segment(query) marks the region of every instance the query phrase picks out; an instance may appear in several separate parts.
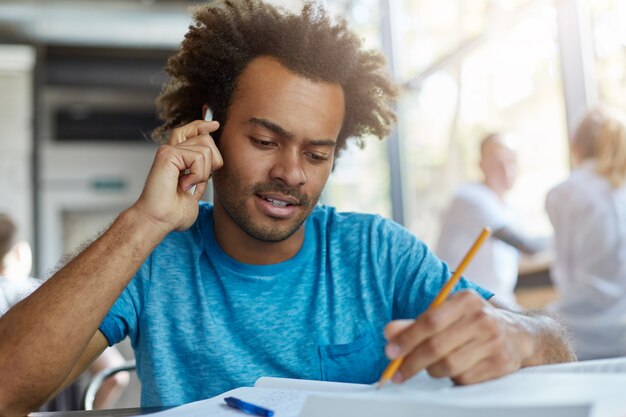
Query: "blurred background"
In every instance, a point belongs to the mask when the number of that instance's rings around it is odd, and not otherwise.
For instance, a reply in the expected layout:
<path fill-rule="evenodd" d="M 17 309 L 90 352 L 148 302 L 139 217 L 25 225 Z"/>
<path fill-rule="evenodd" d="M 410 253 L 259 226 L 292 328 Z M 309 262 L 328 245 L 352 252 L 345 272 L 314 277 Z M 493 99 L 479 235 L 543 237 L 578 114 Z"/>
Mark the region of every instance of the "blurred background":
<path fill-rule="evenodd" d="M 322 2 L 333 14 L 345 17 L 367 46 L 385 52 L 393 78 L 403 87 L 397 106 L 399 123 L 388 141 L 368 140 L 364 151 L 351 146 L 339 160 L 322 200 L 343 210 L 379 213 L 404 225 L 430 245 L 436 244 L 442 214 L 456 187 L 469 180 L 478 180 L 478 143 L 484 134 L 494 130 L 515 131 L 519 140 L 519 178 L 510 196 L 511 203 L 523 214 L 526 229 L 538 235 L 551 234 L 544 210 L 545 192 L 569 174 L 568 136 L 586 109 L 601 102 L 626 109 L 626 0 L 327 0 Z M 71 254 L 110 222 L 139 195 L 156 147 L 147 137 L 157 122 L 153 103 L 167 77 L 163 69 L 167 58 L 177 49 L 189 25 L 191 1 L 9 1 L 0 2 L 0 210 L 13 216 L 21 233 L 35 247 L 35 276 L 46 277 L 65 254 Z M 302 4 L 299 0 L 269 1 L 294 10 Z"/>

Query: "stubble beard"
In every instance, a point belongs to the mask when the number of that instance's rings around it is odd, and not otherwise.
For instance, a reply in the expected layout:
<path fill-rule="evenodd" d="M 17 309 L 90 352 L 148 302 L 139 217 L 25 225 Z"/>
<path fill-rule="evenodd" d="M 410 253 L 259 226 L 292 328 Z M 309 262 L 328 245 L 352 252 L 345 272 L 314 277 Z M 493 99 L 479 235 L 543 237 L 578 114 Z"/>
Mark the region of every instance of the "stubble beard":
<path fill-rule="evenodd" d="M 279 183 L 257 183 L 241 192 L 241 179 L 235 175 L 221 176 L 219 171 L 214 174 L 213 182 L 219 203 L 226 213 L 240 229 L 253 238 L 264 242 L 275 243 L 283 241 L 292 236 L 302 225 L 306 220 L 319 200 L 320 194 L 310 197 L 297 189 L 286 187 Z M 262 225 L 255 222 L 249 212 L 246 203 L 252 198 L 257 198 L 257 194 L 275 192 L 294 197 L 298 199 L 301 212 L 296 218 L 290 220 L 278 219 L 270 219 L 271 225 Z"/>

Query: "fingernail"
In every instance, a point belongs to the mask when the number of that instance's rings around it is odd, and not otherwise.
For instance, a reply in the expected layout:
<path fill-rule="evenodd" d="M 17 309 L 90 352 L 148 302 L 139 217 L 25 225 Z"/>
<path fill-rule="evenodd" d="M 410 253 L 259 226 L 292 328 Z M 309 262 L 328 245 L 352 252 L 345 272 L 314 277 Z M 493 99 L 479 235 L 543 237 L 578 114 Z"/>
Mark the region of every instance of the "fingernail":
<path fill-rule="evenodd" d="M 386 351 L 387 355 L 390 359 L 394 359 L 399 356 L 400 352 L 400 348 L 399 346 L 394 344 L 391 344 L 387 346 Z"/>
<path fill-rule="evenodd" d="M 392 382 L 396 383 L 400 383 L 403 381 L 403 377 L 401 373 L 400 372 L 396 372 L 392 378 Z"/>

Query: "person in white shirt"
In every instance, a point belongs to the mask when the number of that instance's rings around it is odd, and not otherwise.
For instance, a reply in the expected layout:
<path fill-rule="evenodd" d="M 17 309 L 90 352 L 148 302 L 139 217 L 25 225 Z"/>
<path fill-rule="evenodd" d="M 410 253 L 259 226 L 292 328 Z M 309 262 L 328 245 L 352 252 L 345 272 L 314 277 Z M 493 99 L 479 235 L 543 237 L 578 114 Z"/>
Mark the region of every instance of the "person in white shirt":
<path fill-rule="evenodd" d="M 552 279 L 560 296 L 553 306 L 565 324 L 571 329 L 574 345 L 580 359 L 592 359 L 626 355 L 626 119 L 624 115 L 605 108 L 593 110 L 587 114 L 575 132 L 571 141 L 571 152 L 574 169 L 569 178 L 551 190 L 547 196 L 546 208 L 555 231 L 555 262 L 551 271 Z"/>
<path fill-rule="evenodd" d="M 469 279 L 494 292 L 498 299 L 512 305 L 517 305 L 514 293 L 518 275 L 519 259 L 519 252 L 534 254 L 546 248 L 545 239 L 535 239 L 525 236 L 520 229 L 520 216 L 505 202 L 505 195 L 513 187 L 517 174 L 517 156 L 513 137 L 509 134 L 493 133 L 486 136 L 481 143 L 481 152 L 480 167 L 484 177 L 483 182 L 465 184 L 458 189 L 448 209 L 444 214 L 441 231 L 435 253 L 453 268 L 457 266 L 483 227 L 489 226 L 492 230 L 492 235 L 483 245 L 467 268 L 464 275 Z"/>

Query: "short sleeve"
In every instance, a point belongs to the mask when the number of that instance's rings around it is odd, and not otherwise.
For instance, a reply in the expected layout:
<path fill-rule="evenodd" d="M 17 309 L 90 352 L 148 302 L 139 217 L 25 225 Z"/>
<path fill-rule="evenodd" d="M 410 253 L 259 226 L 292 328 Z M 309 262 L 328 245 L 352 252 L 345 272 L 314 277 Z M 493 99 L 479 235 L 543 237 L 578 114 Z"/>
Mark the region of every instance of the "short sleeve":
<path fill-rule="evenodd" d="M 138 332 L 137 328 L 145 296 L 149 284 L 151 256 L 144 263 L 116 301 L 105 318 L 100 325 L 99 329 L 108 341 L 109 347 L 123 340 L 126 336 L 130 336 L 131 344 L 135 347 Z"/>
<path fill-rule="evenodd" d="M 388 227 L 384 240 L 387 244 L 388 268 L 393 271 L 394 281 L 393 318 L 397 319 L 414 318 L 425 311 L 451 276 L 452 272 L 444 262 L 438 259 L 426 245 L 407 230 L 398 225 Z M 493 294 L 465 278 L 461 278 L 452 292 L 468 289 L 474 290 L 486 299 L 492 298 Z"/>

